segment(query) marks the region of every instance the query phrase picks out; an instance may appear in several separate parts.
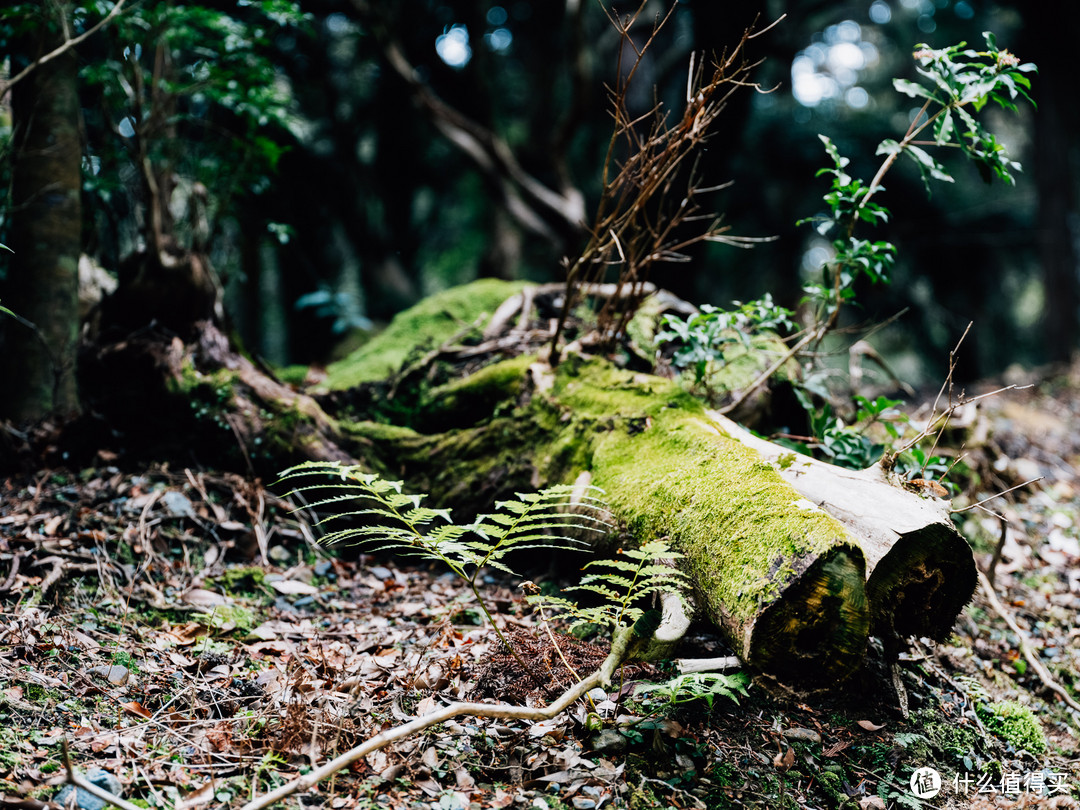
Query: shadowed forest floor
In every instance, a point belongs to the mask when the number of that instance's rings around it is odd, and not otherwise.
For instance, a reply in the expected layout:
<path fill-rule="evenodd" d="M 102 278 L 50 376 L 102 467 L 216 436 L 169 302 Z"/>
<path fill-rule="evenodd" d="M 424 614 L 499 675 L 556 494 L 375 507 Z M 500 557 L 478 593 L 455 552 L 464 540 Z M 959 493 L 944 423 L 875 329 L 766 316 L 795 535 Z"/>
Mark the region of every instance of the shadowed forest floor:
<path fill-rule="evenodd" d="M 236 807 L 379 732 L 457 699 L 489 695 L 520 699 L 522 676 L 499 650 L 469 590 L 440 568 L 318 546 L 315 517 L 280 500 L 285 490 L 229 474 L 158 466 L 138 471 L 114 469 L 106 457 L 96 469 L 44 469 L 31 477 L 0 480 L 0 807 L 42 808 L 65 778 L 63 744 L 78 770 L 105 769 L 118 779 L 126 799 L 162 808 Z M 947 644 L 915 644 L 899 665 L 907 716 L 878 649 L 872 649 L 865 670 L 831 698 L 809 705 L 779 702 L 754 686 L 737 702 L 722 696 L 643 697 L 632 690 L 634 680 L 664 681 L 672 670 L 639 669 L 558 718 L 537 724 L 461 717 L 382 750 L 287 803 L 294 807 L 365 808 L 709 808 L 1080 807 L 1080 719 L 1045 684 L 1021 652 L 1017 635 L 979 591 Z M 978 508 L 957 515 L 984 571 L 1000 541 L 995 592 L 1041 662 L 1075 700 L 1080 694 L 1080 379 L 1073 373 L 985 401 L 978 477 L 962 497 L 971 504 L 1020 480 L 1044 479 L 989 505 L 1005 513 L 1009 525 Z M 524 603 L 519 580 L 488 578 L 485 598 L 534 662 L 547 655 L 540 623 Z M 576 581 L 582 560 L 564 555 L 553 568 L 528 574 L 542 587 L 561 588 Z M 696 625 L 679 656 L 721 656 L 729 652 L 713 629 Z M 937 769 L 944 785 L 936 798 L 919 799 L 911 789 L 912 772 L 924 766 Z M 578 644 L 568 657 L 583 676 L 603 658 L 607 642 L 595 638 L 596 648 Z M 590 711 L 605 719 L 602 730 L 585 729 Z"/>

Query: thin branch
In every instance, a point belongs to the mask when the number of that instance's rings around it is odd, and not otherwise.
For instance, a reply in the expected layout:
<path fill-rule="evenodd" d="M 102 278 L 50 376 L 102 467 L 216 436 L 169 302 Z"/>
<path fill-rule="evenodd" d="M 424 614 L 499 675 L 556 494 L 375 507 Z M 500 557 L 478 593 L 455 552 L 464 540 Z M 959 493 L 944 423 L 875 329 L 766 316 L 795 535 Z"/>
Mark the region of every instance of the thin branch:
<path fill-rule="evenodd" d="M 990 496 L 978 502 L 962 508 L 950 510 L 950 514 L 962 513 L 974 508 L 981 507 L 988 502 L 1009 493 L 1044 479 L 1040 476 L 1029 480 L 1009 488 L 1003 491 Z"/>
<path fill-rule="evenodd" d="M 360 759 L 394 742 L 456 717 L 464 716 L 541 721 L 556 717 L 593 688 L 610 683 L 615 672 L 626 656 L 631 642 L 631 631 L 615 636 L 609 654 L 598 670 L 588 677 L 571 687 L 547 707 L 534 708 L 504 704 L 489 704 L 470 702 L 454 702 L 438 710 L 381 733 L 306 774 L 244 805 L 240 810 L 262 810 L 297 792 L 311 787 Z"/>
<path fill-rule="evenodd" d="M 37 59 L 13 77 L 4 81 L 0 81 L 0 98 L 7 94 L 14 85 L 25 78 L 36 68 L 62 55 L 78 45 L 106 25 L 119 14 L 126 0 L 117 0 L 114 6 L 104 18 L 81 34 L 73 38 L 65 38 L 64 42 L 56 48 Z"/>
<path fill-rule="evenodd" d="M 1013 617 L 1006 610 L 998 598 L 992 585 L 981 571 L 976 570 L 983 593 L 997 614 L 1002 618 L 1017 637 L 1020 650 L 1024 657 L 1046 687 L 1058 695 L 1073 710 L 1080 712 L 1080 704 L 1069 693 L 1065 688 L 1058 684 L 1049 671 L 1032 649 L 1029 638 L 1020 628 Z"/>
<path fill-rule="evenodd" d="M 477 166 L 496 182 L 504 196 L 508 211 L 523 228 L 557 243 L 561 239 L 542 218 L 537 209 L 555 216 L 571 232 L 580 230 L 584 220 L 584 199 L 579 190 L 567 185 L 562 192 L 551 189 L 526 171 L 504 139 L 443 101 L 421 77 L 418 71 L 409 61 L 399 43 L 393 40 L 382 25 L 374 25 L 375 30 L 387 61 L 391 67 L 408 85 L 416 99 L 442 134 L 475 162 Z M 373 5 L 365 0 L 352 0 L 353 5 L 366 21 L 377 20 Z"/>
<path fill-rule="evenodd" d="M 84 791 L 122 810 L 145 810 L 138 806 L 85 779 L 82 775 L 75 772 L 70 759 L 66 736 L 62 741 L 62 753 L 67 782 Z"/>

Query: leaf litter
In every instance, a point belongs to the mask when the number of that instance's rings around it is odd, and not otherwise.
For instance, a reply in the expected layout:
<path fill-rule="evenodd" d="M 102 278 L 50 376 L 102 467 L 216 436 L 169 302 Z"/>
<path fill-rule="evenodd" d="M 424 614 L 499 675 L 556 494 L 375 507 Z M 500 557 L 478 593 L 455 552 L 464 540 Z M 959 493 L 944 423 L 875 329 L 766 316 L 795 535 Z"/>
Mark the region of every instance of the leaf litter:
<path fill-rule="evenodd" d="M 0 483 L 0 805 L 42 808 L 64 779 L 64 745 L 76 769 L 100 768 L 120 779 L 125 796 L 162 808 L 236 807 L 374 735 L 455 700 L 482 698 L 540 705 L 565 688 L 572 677 L 525 604 L 514 579 L 486 577 L 484 595 L 540 675 L 522 673 L 486 627 L 469 588 L 437 568 L 317 545 L 313 516 L 293 512 L 274 492 L 241 476 L 158 466 L 136 473 L 109 468 L 81 471 L 50 470 Z M 899 665 L 912 712 L 903 717 L 876 649 L 862 673 L 840 694 L 815 706 L 778 702 L 754 687 L 744 700 L 661 704 L 633 699 L 633 680 L 664 680 L 671 669 L 640 668 L 553 720 L 533 723 L 462 717 L 377 751 L 332 779 L 288 800 L 289 806 L 417 808 L 782 807 L 1076 807 L 1080 798 L 1079 721 L 1024 663 L 1014 633 L 978 593 L 946 645 L 917 644 Z M 1076 380 L 985 407 L 993 435 L 970 463 L 984 474 L 968 496 L 972 502 L 1038 472 L 1046 480 L 996 506 L 1009 520 L 1002 539 L 999 520 L 981 510 L 965 513 L 961 525 L 984 566 L 1001 539 L 995 589 L 1050 671 L 1075 696 L 1080 685 L 1080 493 Z M 987 728 L 988 707 L 1008 699 L 1032 708 L 1050 745 L 1035 755 Z M 582 677 L 606 655 L 606 643 L 560 642 L 562 652 Z M 906 783 L 914 770 L 933 765 L 946 783 L 936 799 L 918 800 Z M 718 656 L 730 652 L 710 628 L 695 627 L 680 655 Z M 1058 789 L 1009 791 L 1011 774 L 1050 778 Z M 997 791 L 962 790 L 964 776 L 996 778 Z"/>

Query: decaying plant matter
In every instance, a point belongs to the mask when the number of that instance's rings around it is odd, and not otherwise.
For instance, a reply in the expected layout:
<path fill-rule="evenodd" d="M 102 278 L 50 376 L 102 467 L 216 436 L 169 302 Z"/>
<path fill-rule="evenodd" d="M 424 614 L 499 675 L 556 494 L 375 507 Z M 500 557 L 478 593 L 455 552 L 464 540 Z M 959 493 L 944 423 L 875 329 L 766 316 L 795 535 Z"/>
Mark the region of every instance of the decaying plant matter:
<path fill-rule="evenodd" d="M 566 316 L 582 298 L 584 286 L 602 282 L 613 267 L 617 270 L 616 295 L 607 297 L 597 314 L 601 344 L 608 344 L 623 331 L 645 295 L 645 285 L 655 264 L 688 261 L 685 250 L 701 242 L 718 242 L 745 247 L 759 240 L 731 235 L 719 216 L 702 210 L 699 198 L 727 186 L 701 186 L 698 164 L 701 149 L 732 94 L 744 88 L 761 89 L 749 76 L 758 63 L 748 58 L 747 44 L 762 32 L 746 31 L 732 50 L 708 59 L 691 54 L 684 109 L 675 121 L 660 102 L 641 115 L 631 110 L 628 91 L 643 60 L 677 7 L 673 4 L 663 17 L 657 19 L 644 43 L 639 45 L 634 36 L 647 2 L 623 18 L 608 9 L 608 17 L 622 40 L 615 84 L 608 87 L 614 126 L 602 171 L 603 189 L 585 246 L 575 260 L 566 260 L 565 304 L 551 343 L 550 362 L 557 365 Z"/>

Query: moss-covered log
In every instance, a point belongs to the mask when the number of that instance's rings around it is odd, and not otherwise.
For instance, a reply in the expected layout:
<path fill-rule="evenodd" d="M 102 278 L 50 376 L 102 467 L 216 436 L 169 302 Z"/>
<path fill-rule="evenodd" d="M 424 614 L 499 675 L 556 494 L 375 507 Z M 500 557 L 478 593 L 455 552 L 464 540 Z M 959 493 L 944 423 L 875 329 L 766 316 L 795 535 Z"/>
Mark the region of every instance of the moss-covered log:
<path fill-rule="evenodd" d="M 210 430 L 212 452 L 233 452 L 251 470 L 267 475 L 301 459 L 356 461 L 389 477 L 406 479 L 410 488 L 458 511 L 481 510 L 517 491 L 573 481 L 585 470 L 604 491 L 616 518 L 632 539 L 668 536 L 683 553 L 702 608 L 761 679 L 797 695 L 832 687 L 860 665 L 871 625 L 889 638 L 910 634 L 943 636 L 971 591 L 971 555 L 944 518 L 918 497 L 877 479 L 806 461 L 790 464 L 719 418 L 671 380 L 618 368 L 606 359 L 570 352 L 556 370 L 537 360 L 546 333 L 523 316 L 507 335 L 484 329 L 506 295 L 528 300 L 519 286 L 486 281 L 475 289 L 452 290 L 402 314 L 386 332 L 333 371 L 316 399 L 281 385 L 230 349 L 224 335 L 208 326 L 191 346 L 177 341 L 134 356 L 150 362 L 163 382 L 159 401 L 148 407 L 144 375 L 132 375 L 132 344 L 119 344 L 98 356 L 98 382 L 115 380 L 114 399 L 130 418 L 113 412 L 113 422 L 130 428 L 145 414 L 168 414 L 172 434 L 191 443 Z M 186 435 L 180 412 L 203 433 Z M 135 377 L 139 395 L 120 388 Z"/>
<path fill-rule="evenodd" d="M 864 654 L 869 622 L 864 586 L 864 559 L 856 541 L 840 523 L 801 497 L 752 451 L 713 427 L 699 403 L 665 379 L 618 370 L 601 360 L 570 361 L 562 363 L 541 407 L 557 409 L 561 415 L 554 443 L 569 440 L 559 434 L 567 430 L 590 446 L 586 462 L 614 513 L 638 540 L 668 535 L 686 557 L 685 565 L 695 584 L 699 605 L 726 632 L 738 653 L 762 678 L 797 694 L 833 686 L 858 667 Z"/>
<path fill-rule="evenodd" d="M 720 428 L 773 465 L 781 476 L 798 492 L 842 522 L 856 536 L 865 555 L 868 573 L 867 590 L 875 633 L 886 639 L 924 636 L 940 640 L 947 637 L 960 610 L 971 599 L 976 583 L 976 568 L 970 548 L 951 523 L 947 501 L 907 488 L 877 464 L 865 470 L 848 470 L 812 459 L 759 438 L 717 413 L 709 412 L 709 416 Z"/>
<path fill-rule="evenodd" d="M 843 525 L 801 497 L 753 452 L 715 428 L 701 404 L 668 379 L 620 370 L 602 359 L 571 356 L 556 370 L 518 357 L 496 363 L 454 383 L 433 389 L 420 411 L 463 419 L 462 401 L 484 406 L 471 414 L 474 424 L 427 435 L 401 430 L 379 446 L 383 464 L 441 504 L 482 507 L 490 500 L 524 488 L 571 481 L 587 469 L 623 528 L 637 540 L 667 535 L 686 556 L 685 566 L 695 582 L 699 606 L 724 631 L 739 654 L 764 681 L 798 696 L 834 686 L 857 668 L 863 657 L 869 628 L 863 552 Z M 471 380 L 479 390 L 466 395 Z M 492 392 L 504 392 L 501 402 Z"/>
<path fill-rule="evenodd" d="M 859 665 L 870 629 L 891 640 L 908 635 L 945 636 L 972 591 L 972 555 L 940 509 L 872 472 L 856 473 L 798 457 L 760 440 L 714 414 L 668 379 L 621 370 L 600 359 L 571 354 L 555 371 L 522 355 L 482 367 L 439 385 L 427 386 L 413 404 L 409 422 L 424 432 L 397 433 L 389 443 L 375 444 L 383 467 L 446 505 L 482 508 L 518 489 L 571 481 L 585 469 L 605 492 L 615 514 L 636 539 L 669 535 L 683 552 L 703 610 L 727 632 L 739 655 L 765 679 L 798 694 L 833 685 Z M 484 288 L 479 295 L 452 294 L 456 324 L 471 322 L 480 301 L 490 313 L 499 290 Z M 403 314 L 395 330 L 416 336 L 430 311 L 448 312 L 434 299 L 421 311 Z M 351 368 L 364 368 L 366 351 L 351 359 Z M 428 351 L 419 364 L 429 366 L 439 351 Z"/>

